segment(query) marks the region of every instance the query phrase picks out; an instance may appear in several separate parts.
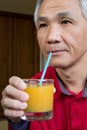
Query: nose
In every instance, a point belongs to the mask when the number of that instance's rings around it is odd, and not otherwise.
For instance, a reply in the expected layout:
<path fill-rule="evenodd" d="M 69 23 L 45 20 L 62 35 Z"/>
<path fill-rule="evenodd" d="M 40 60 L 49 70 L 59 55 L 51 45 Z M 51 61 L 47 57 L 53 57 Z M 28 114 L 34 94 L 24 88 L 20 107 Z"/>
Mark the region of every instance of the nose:
<path fill-rule="evenodd" d="M 53 26 L 49 26 L 47 38 L 47 43 L 49 44 L 53 44 L 56 43 L 54 44 L 60 43 L 62 39 L 61 32 L 61 28 L 57 25 L 51 25 Z"/>

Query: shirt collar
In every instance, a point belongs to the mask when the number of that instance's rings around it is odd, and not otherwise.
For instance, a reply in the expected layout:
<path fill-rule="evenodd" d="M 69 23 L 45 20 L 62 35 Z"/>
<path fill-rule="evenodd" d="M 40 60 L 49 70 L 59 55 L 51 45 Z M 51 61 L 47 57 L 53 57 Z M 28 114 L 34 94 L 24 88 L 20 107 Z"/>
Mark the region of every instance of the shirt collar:
<path fill-rule="evenodd" d="M 58 83 L 59 81 L 60 88 L 63 93 L 67 95 L 71 95 L 71 94 L 64 86 L 59 77 L 58 79 Z"/>
<path fill-rule="evenodd" d="M 83 91 L 83 95 L 82 93 L 83 97 L 87 97 L 87 85 L 86 83 L 84 90 Z"/>
<path fill-rule="evenodd" d="M 64 83 L 63 85 L 62 81 L 58 75 L 57 74 L 59 84 L 60 86 L 61 92 L 67 95 L 73 95 L 64 87 Z M 82 93 L 82 97 L 87 97 L 87 83 Z"/>

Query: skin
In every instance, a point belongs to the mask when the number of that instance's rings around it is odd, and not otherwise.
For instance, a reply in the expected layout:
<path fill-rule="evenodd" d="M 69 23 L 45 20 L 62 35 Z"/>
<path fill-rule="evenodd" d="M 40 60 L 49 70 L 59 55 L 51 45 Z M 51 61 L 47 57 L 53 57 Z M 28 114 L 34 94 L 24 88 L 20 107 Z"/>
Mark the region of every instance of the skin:
<path fill-rule="evenodd" d="M 63 81 L 69 90 L 77 94 L 78 93 L 83 90 L 84 87 L 86 82 L 87 72 L 87 25 L 87 21 L 84 17 L 81 10 L 78 0 L 49 0 L 44 0 L 42 4 L 38 14 L 37 29 L 37 37 L 40 48 L 46 58 L 51 51 L 53 54 L 50 63 L 56 70 Z M 23 91 L 26 87 L 21 78 L 14 76 L 9 79 L 9 85 L 7 85 L 2 94 L 2 98 L 1 103 L 4 110 L 4 115 L 12 119 L 22 116 L 24 112 L 23 111 L 26 107 L 27 106 L 26 102 L 29 98 L 27 94 Z"/>

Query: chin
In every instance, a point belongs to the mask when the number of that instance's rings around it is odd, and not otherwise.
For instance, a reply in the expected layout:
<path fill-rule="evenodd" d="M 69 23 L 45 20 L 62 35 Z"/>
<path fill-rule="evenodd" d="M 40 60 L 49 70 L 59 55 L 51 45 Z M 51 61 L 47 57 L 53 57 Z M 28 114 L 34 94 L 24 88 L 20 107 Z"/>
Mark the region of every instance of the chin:
<path fill-rule="evenodd" d="M 66 68 L 62 65 L 56 65 L 52 64 L 50 65 L 54 68 Z"/>
<path fill-rule="evenodd" d="M 57 64 L 51 63 L 50 65 L 54 68 L 64 69 L 68 67 L 66 66 L 68 65 L 62 64 L 55 63 Z"/>

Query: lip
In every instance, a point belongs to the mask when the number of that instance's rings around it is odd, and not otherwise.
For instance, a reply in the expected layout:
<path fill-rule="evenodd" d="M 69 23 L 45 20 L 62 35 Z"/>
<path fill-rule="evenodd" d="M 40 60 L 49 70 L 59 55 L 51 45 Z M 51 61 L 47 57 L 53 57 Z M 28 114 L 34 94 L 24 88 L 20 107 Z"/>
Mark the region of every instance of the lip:
<path fill-rule="evenodd" d="M 66 50 L 53 50 L 49 51 L 52 52 L 52 56 L 55 56 L 60 55 L 68 51 Z"/>

